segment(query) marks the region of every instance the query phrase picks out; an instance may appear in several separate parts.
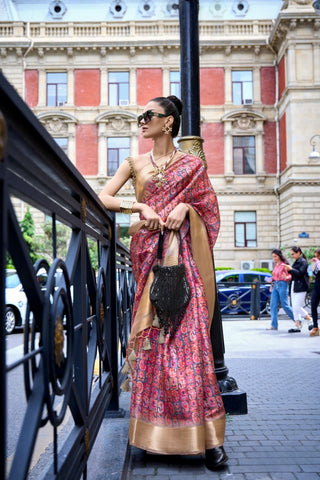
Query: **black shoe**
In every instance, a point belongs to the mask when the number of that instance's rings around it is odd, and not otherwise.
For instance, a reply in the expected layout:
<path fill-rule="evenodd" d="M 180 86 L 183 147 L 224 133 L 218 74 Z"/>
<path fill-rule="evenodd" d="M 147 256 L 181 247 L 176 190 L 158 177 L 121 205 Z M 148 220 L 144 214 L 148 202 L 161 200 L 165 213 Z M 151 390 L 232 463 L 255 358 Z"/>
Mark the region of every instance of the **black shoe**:
<path fill-rule="evenodd" d="M 206 452 L 205 462 L 206 466 L 209 470 L 213 470 L 223 465 L 228 459 L 228 457 L 225 451 L 223 446 L 214 448 L 210 449 L 207 449 Z"/>
<path fill-rule="evenodd" d="M 296 328 L 291 328 L 293 329 L 289 329 L 288 332 L 289 333 L 297 333 L 301 332 L 301 330 Z"/>
<path fill-rule="evenodd" d="M 311 331 L 314 327 L 313 322 L 312 324 L 308 326 L 308 330 Z"/>

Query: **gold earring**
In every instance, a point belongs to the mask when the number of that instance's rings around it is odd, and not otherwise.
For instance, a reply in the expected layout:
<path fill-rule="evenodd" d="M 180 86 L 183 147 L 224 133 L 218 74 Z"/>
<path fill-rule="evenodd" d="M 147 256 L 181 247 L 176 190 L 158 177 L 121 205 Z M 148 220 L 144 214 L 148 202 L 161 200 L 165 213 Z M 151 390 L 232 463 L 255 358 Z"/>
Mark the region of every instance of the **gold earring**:
<path fill-rule="evenodd" d="M 167 124 L 163 126 L 162 129 L 163 132 L 168 135 L 168 134 L 172 132 L 172 127 Z"/>

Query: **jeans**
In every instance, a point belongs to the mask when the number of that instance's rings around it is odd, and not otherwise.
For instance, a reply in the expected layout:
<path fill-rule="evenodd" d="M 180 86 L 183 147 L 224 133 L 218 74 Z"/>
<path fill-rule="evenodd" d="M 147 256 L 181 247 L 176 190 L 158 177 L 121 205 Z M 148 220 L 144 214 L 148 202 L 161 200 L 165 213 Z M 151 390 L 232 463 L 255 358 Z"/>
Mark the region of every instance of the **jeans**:
<path fill-rule="evenodd" d="M 291 307 L 288 302 L 288 295 L 289 287 L 287 282 L 283 281 L 275 281 L 273 287 L 271 298 L 270 308 L 271 314 L 271 325 L 274 329 L 278 329 L 278 305 L 280 300 L 282 307 L 288 316 L 294 321 L 293 311 Z"/>

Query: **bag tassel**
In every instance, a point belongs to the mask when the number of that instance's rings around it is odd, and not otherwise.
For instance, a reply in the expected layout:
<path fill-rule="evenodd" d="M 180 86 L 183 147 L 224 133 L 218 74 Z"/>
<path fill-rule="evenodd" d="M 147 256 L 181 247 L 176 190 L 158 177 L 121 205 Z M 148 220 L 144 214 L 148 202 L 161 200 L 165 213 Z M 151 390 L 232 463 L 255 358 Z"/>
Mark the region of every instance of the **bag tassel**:
<path fill-rule="evenodd" d="M 156 313 L 153 318 L 153 321 L 152 326 L 158 328 L 160 328 L 160 324 L 158 315 Z"/>
<path fill-rule="evenodd" d="M 143 344 L 143 350 L 151 350 L 151 345 L 150 341 L 148 337 L 146 337 Z"/>
<path fill-rule="evenodd" d="M 129 378 L 127 378 L 123 383 L 120 388 L 121 388 L 122 391 L 127 392 L 131 391 Z"/>
<path fill-rule="evenodd" d="M 161 328 L 158 341 L 159 344 L 164 344 L 165 342 L 164 328 Z"/>
<path fill-rule="evenodd" d="M 136 361 L 137 357 L 136 358 L 136 354 L 134 350 L 132 350 L 128 358 L 128 360 L 132 362 L 132 361 Z"/>
<path fill-rule="evenodd" d="M 122 372 L 125 376 L 126 375 L 130 373 L 129 363 L 126 361 L 121 371 L 121 374 Z"/>

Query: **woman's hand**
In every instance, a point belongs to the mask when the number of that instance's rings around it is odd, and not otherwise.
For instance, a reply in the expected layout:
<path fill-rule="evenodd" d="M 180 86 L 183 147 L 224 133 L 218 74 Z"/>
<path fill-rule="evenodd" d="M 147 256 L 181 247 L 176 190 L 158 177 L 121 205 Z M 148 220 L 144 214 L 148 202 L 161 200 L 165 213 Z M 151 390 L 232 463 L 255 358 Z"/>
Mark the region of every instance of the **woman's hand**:
<path fill-rule="evenodd" d="M 292 270 L 292 267 L 291 266 L 287 264 L 283 264 L 284 267 L 288 272 Z"/>
<path fill-rule="evenodd" d="M 145 223 L 145 227 L 149 230 L 156 230 L 160 228 L 162 231 L 164 227 L 164 223 L 160 217 L 152 208 L 145 204 L 141 203 L 136 203 L 135 206 L 134 210 L 140 212 L 146 221 Z"/>
<path fill-rule="evenodd" d="M 183 203 L 180 203 L 172 210 L 168 216 L 164 225 L 167 229 L 172 230 L 179 230 L 183 222 L 187 215 L 189 210 L 187 205 Z"/>

